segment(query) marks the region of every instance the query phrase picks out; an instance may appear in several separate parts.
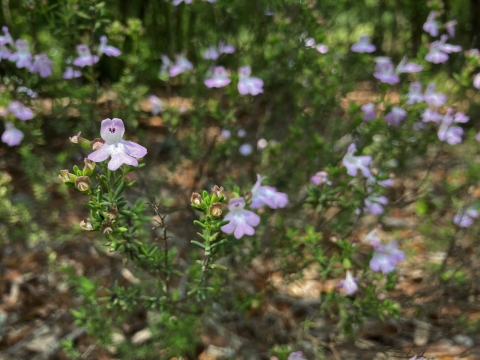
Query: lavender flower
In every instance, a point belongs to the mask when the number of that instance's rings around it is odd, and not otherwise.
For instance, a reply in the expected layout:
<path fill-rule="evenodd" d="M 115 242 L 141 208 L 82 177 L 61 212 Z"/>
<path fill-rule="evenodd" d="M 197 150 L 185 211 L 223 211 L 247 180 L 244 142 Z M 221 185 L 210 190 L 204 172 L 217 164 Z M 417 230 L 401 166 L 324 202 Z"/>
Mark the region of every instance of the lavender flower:
<path fill-rule="evenodd" d="M 363 113 L 363 121 L 369 121 L 375 118 L 375 104 L 373 103 L 369 103 L 362 106 L 361 105 L 361 110 Z"/>
<path fill-rule="evenodd" d="M 305 46 L 308 48 L 314 48 L 316 44 L 315 39 L 311 37 L 305 39 Z"/>
<path fill-rule="evenodd" d="M 254 209 L 262 207 L 266 205 L 272 209 L 283 208 L 288 204 L 288 198 L 287 194 L 279 192 L 273 187 L 261 185 L 262 177 L 257 173 L 257 181 L 254 185 L 251 191 L 252 193 L 252 202 L 250 208 Z"/>
<path fill-rule="evenodd" d="M 379 215 L 383 213 L 384 209 L 382 205 L 386 205 L 388 204 L 388 200 L 387 198 L 383 196 L 378 197 L 372 196 L 370 196 L 365 199 L 363 211 L 367 213 L 369 213 L 373 215 Z"/>
<path fill-rule="evenodd" d="M 38 73 L 43 79 L 52 75 L 52 71 L 53 63 L 47 56 L 47 55 L 43 53 L 44 54 L 35 55 L 34 57 L 34 61 L 31 67 L 30 68 L 30 72 L 34 73 Z"/>
<path fill-rule="evenodd" d="M 2 45 L 0 45 L 0 62 L 2 58 L 3 59 L 9 59 L 11 55 L 10 51 L 9 50 L 6 46 Z"/>
<path fill-rule="evenodd" d="M 113 120 L 109 119 L 102 120 L 100 135 L 105 142 L 100 148 L 89 155 L 88 159 L 95 162 L 100 162 L 105 161 L 109 156 L 111 158 L 108 164 L 108 169 L 115 171 L 123 164 L 134 166 L 138 165 L 136 158 L 143 158 L 147 153 L 147 149 L 142 146 L 130 141 L 126 141 L 122 139 L 125 129 L 122 119 L 114 118 Z"/>
<path fill-rule="evenodd" d="M 253 151 L 253 148 L 251 144 L 245 143 L 246 144 L 242 144 L 239 148 L 239 151 L 241 155 L 246 156 L 250 155 Z"/>
<path fill-rule="evenodd" d="M 12 123 L 8 122 L 5 125 L 5 130 L 1 137 L 2 142 L 6 143 L 10 147 L 14 146 L 19 145 L 22 140 L 24 136 L 24 135 L 21 130 L 16 129 Z"/>
<path fill-rule="evenodd" d="M 189 4 L 192 3 L 193 0 L 173 0 L 173 3 L 171 3 L 175 6 L 176 6 L 180 5 L 183 2 L 185 2 L 185 4 Z"/>
<path fill-rule="evenodd" d="M 113 57 L 117 57 L 121 55 L 122 52 L 117 48 L 109 45 L 107 45 L 108 40 L 106 36 L 104 35 L 100 37 L 100 45 L 98 51 L 99 55 L 105 54 L 107 56 Z"/>
<path fill-rule="evenodd" d="M 477 73 L 474 77 L 473 82 L 473 86 L 478 89 L 480 89 L 480 73 Z"/>
<path fill-rule="evenodd" d="M 92 55 L 88 46 L 83 44 L 77 46 L 77 51 L 79 55 L 73 62 L 74 65 L 79 67 L 92 66 L 99 61 L 99 57 L 95 55 Z"/>
<path fill-rule="evenodd" d="M 368 244 L 376 248 L 381 245 L 381 240 L 377 234 L 377 228 L 375 228 L 369 232 L 364 239 L 363 242 Z"/>
<path fill-rule="evenodd" d="M 169 66 L 169 76 L 172 77 L 176 76 L 182 73 L 193 69 L 193 67 L 192 63 L 188 61 L 186 57 L 183 55 L 178 55 L 175 64 Z M 163 62 L 163 58 L 162 56 L 162 60 Z"/>
<path fill-rule="evenodd" d="M 394 270 L 398 262 L 405 260 L 405 254 L 399 249 L 396 241 L 391 241 L 390 243 L 384 246 L 378 246 L 375 250 L 369 265 L 370 269 L 374 271 L 381 272 L 384 274 L 388 273 Z"/>
<path fill-rule="evenodd" d="M 303 353 L 300 351 L 296 352 L 294 352 L 289 355 L 287 360 L 307 360 L 303 357 Z"/>
<path fill-rule="evenodd" d="M 148 99 L 151 105 L 151 113 L 155 116 L 159 113 L 163 111 L 163 103 L 157 96 L 151 95 Z"/>
<path fill-rule="evenodd" d="M 202 54 L 202 58 L 208 60 L 217 60 L 220 55 L 215 46 L 209 46 L 206 51 Z"/>
<path fill-rule="evenodd" d="M 408 62 L 407 64 L 407 58 L 408 57 L 404 56 L 394 71 L 398 74 L 403 73 L 414 73 L 423 70 L 423 66 L 415 64 L 414 62 Z"/>
<path fill-rule="evenodd" d="M 375 71 L 373 75 L 382 82 L 387 83 L 391 85 L 398 83 L 400 81 L 399 77 L 394 71 L 394 67 L 392 63 L 390 62 L 386 62 L 382 59 L 379 63 L 378 61 L 377 64 L 375 68 Z"/>
<path fill-rule="evenodd" d="M 231 81 L 228 74 L 226 70 L 223 66 L 218 66 L 213 69 L 213 75 L 212 77 L 205 80 L 204 83 L 207 87 L 211 88 L 214 87 L 219 88 L 228 85 Z"/>
<path fill-rule="evenodd" d="M 17 88 L 17 92 L 24 93 L 25 93 L 32 98 L 38 98 L 38 93 L 26 87 L 22 86 Z"/>
<path fill-rule="evenodd" d="M 237 133 L 237 136 L 240 138 L 242 138 L 246 136 L 246 131 L 243 129 L 239 129 Z"/>
<path fill-rule="evenodd" d="M 357 151 L 356 146 L 353 142 L 349 147 L 341 163 L 347 168 L 347 174 L 351 176 L 356 176 L 359 169 L 365 177 L 369 178 L 371 175 L 369 167 L 372 162 L 372 156 L 356 156 L 352 155 Z"/>
<path fill-rule="evenodd" d="M 263 80 L 257 77 L 250 77 L 251 71 L 251 66 L 244 66 L 239 69 L 239 81 L 237 87 L 240 94 L 245 95 L 250 94 L 254 96 L 259 94 L 263 92 Z"/>
<path fill-rule="evenodd" d="M 346 295 L 350 295 L 354 293 L 358 290 L 358 284 L 357 286 L 358 279 L 353 277 L 350 271 L 348 269 L 346 272 L 346 276 L 345 280 L 341 280 L 339 284 L 338 283 L 338 288 L 343 288 L 345 292 Z"/>
<path fill-rule="evenodd" d="M 13 39 L 9 33 L 8 27 L 4 26 L 3 25 L 2 30 L 4 34 L 3 36 L 0 36 L 0 46 L 3 46 L 9 44 L 13 45 Z"/>
<path fill-rule="evenodd" d="M 469 227 L 473 224 L 475 219 L 477 219 L 479 215 L 477 210 L 470 208 L 468 209 L 463 209 L 458 212 L 454 217 L 453 222 L 460 227 Z"/>
<path fill-rule="evenodd" d="M 462 142 L 463 129 L 461 127 L 448 125 L 446 124 L 442 124 L 439 128 L 438 133 L 438 137 L 441 141 L 445 141 L 449 143 L 450 145 L 454 145 Z"/>
<path fill-rule="evenodd" d="M 316 50 L 320 53 L 322 54 L 326 54 L 328 52 L 329 48 L 327 45 L 323 44 L 317 44 L 316 46 Z"/>
<path fill-rule="evenodd" d="M 9 60 L 13 62 L 16 62 L 16 67 L 19 68 L 25 68 L 29 69 L 31 67 L 32 63 L 32 56 L 29 50 L 29 45 L 27 41 L 18 39 L 20 40 L 16 40 L 15 45 L 17 51 L 9 56 Z"/>
<path fill-rule="evenodd" d="M 69 66 L 67 66 L 65 71 L 62 76 L 64 79 L 68 79 L 77 78 L 82 76 L 82 72 L 78 70 L 74 70 L 73 67 Z"/>
<path fill-rule="evenodd" d="M 432 36 L 434 37 L 438 36 L 438 24 L 436 20 L 435 21 L 436 15 L 436 14 L 433 10 L 428 16 L 427 20 L 424 24 L 423 27 L 424 31 L 428 33 Z"/>
<path fill-rule="evenodd" d="M 366 35 L 362 35 L 361 37 L 360 35 L 358 42 L 350 47 L 353 52 L 362 53 L 371 53 L 375 51 L 376 50 L 376 46 L 370 43 L 370 37 Z"/>
<path fill-rule="evenodd" d="M 8 112 L 13 113 L 17 119 L 25 121 L 33 118 L 33 114 L 32 110 L 27 107 L 26 107 L 19 101 L 12 101 L 7 108 Z"/>
<path fill-rule="evenodd" d="M 448 54 L 454 52 L 458 52 L 462 50 L 461 46 L 454 45 L 446 43 L 448 36 L 446 35 L 442 35 L 441 40 L 432 42 L 430 45 L 430 50 L 425 57 L 427 61 L 438 64 L 438 63 L 442 63 L 448 60 Z"/>
<path fill-rule="evenodd" d="M 231 133 L 230 131 L 226 129 L 222 129 L 220 135 L 222 138 L 227 139 L 231 137 Z"/>
<path fill-rule="evenodd" d="M 162 64 L 160 68 L 160 76 L 165 75 L 169 76 L 168 72 L 169 68 L 173 65 L 173 62 L 165 55 L 161 55 Z"/>
<path fill-rule="evenodd" d="M 436 93 L 435 91 L 436 85 L 433 83 L 428 83 L 426 91 L 425 89 L 424 98 L 425 102 L 426 102 L 431 105 L 438 106 L 444 105 L 446 101 L 446 95 L 440 93 Z"/>
<path fill-rule="evenodd" d="M 235 238 L 238 239 L 242 238 L 245 234 L 248 235 L 254 235 L 255 232 L 254 227 L 258 226 L 260 222 L 260 217 L 252 211 L 246 210 L 244 209 L 245 205 L 245 200 L 242 198 L 232 198 L 229 202 L 228 209 L 231 211 L 225 216 L 224 220 L 229 220 L 229 223 L 221 227 L 221 230 L 225 233 L 230 234 L 234 233 Z"/>
<path fill-rule="evenodd" d="M 328 180 L 328 173 L 324 171 L 320 171 L 310 178 L 310 182 L 311 182 L 317 186 L 319 187 L 323 185 L 324 184 L 332 185 L 331 181 Z"/>
<path fill-rule="evenodd" d="M 420 82 L 411 82 L 409 86 L 409 91 L 407 95 L 406 96 L 409 100 L 408 99 L 407 104 L 409 104 L 420 103 L 424 101 L 424 97 L 421 93 L 422 89 L 422 86 Z"/>
<path fill-rule="evenodd" d="M 430 109 L 427 109 L 423 112 L 422 117 L 422 121 L 425 122 L 432 122 L 439 123 L 442 119 L 442 115 L 435 111 Z"/>
<path fill-rule="evenodd" d="M 455 27 L 458 23 L 457 20 L 453 20 L 444 24 L 444 26 L 446 29 L 451 38 L 455 37 Z"/>
<path fill-rule="evenodd" d="M 387 122 L 388 123 L 393 126 L 398 127 L 398 126 L 405 118 L 407 114 L 405 110 L 399 107 L 393 107 L 391 111 L 391 112 L 388 113 L 385 118 Z"/>
<path fill-rule="evenodd" d="M 235 52 L 235 48 L 234 46 L 230 44 L 226 44 L 225 42 L 221 41 L 220 42 L 218 48 L 218 52 L 221 54 L 231 54 Z"/>

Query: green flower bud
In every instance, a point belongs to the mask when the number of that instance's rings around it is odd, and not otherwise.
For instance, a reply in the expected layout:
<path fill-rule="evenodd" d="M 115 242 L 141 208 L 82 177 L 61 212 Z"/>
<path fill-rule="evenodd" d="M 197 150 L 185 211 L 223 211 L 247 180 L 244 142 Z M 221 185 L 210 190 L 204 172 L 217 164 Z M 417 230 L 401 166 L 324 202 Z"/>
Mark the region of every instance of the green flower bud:
<path fill-rule="evenodd" d="M 91 182 L 89 177 L 87 176 L 80 176 L 75 179 L 75 187 L 80 191 L 84 193 L 89 191 L 91 187 Z"/>
<path fill-rule="evenodd" d="M 79 144 L 82 148 L 90 150 L 90 141 L 86 139 L 81 137 L 81 132 L 78 133 L 78 134 L 74 136 L 69 138 L 71 142 L 75 144 Z"/>
<path fill-rule="evenodd" d="M 93 175 L 96 165 L 96 163 L 92 161 L 87 158 L 85 158 L 84 161 L 85 165 L 83 169 L 83 175 L 87 176 L 89 177 Z"/>
<path fill-rule="evenodd" d="M 67 170 L 60 170 L 60 174 L 58 176 L 59 181 L 63 183 L 74 183 L 77 177 L 76 175 L 69 173 L 69 171 Z"/>

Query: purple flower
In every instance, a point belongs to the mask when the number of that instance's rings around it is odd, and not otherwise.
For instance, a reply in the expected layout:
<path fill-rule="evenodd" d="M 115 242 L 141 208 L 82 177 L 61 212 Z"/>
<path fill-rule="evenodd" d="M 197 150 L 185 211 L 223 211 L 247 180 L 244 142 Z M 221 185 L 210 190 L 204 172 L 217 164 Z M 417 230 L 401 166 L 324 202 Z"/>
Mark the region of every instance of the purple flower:
<path fill-rule="evenodd" d="M 400 81 L 399 77 L 394 71 L 394 65 L 390 62 L 385 62 L 383 56 L 381 61 L 377 61 L 377 63 L 375 67 L 375 71 L 373 75 L 382 82 L 387 83 L 391 85 L 398 83 Z"/>
<path fill-rule="evenodd" d="M 99 57 L 95 55 L 92 55 L 88 46 L 83 44 L 77 46 L 77 51 L 79 55 L 73 62 L 74 65 L 79 67 L 92 66 L 99 61 Z"/>
<path fill-rule="evenodd" d="M 50 59 L 49 60 L 46 54 L 40 54 L 34 56 L 34 61 L 31 67 L 30 68 L 30 72 L 34 73 L 38 73 L 43 79 L 52 75 L 52 71 L 53 63 Z"/>
<path fill-rule="evenodd" d="M 17 88 L 17 92 L 24 93 L 25 93 L 32 98 L 37 98 L 39 94 L 30 89 L 26 87 L 22 86 Z"/>
<path fill-rule="evenodd" d="M 363 121 L 369 121 L 375 118 L 375 104 L 373 103 L 369 103 L 362 106 L 361 105 L 361 110 L 363 113 Z"/>
<path fill-rule="evenodd" d="M 239 151 L 241 155 L 246 156 L 250 155 L 253 151 L 253 148 L 251 144 L 245 143 L 246 144 L 242 144 L 239 148 Z"/>
<path fill-rule="evenodd" d="M 257 77 L 250 77 L 251 71 L 250 66 L 244 66 L 239 69 L 239 81 L 237 87 L 240 94 L 245 95 L 250 94 L 254 96 L 259 94 L 263 92 L 263 84 L 264 86 L 263 80 Z"/>
<path fill-rule="evenodd" d="M 480 132 L 476 134 L 475 139 L 478 141 L 480 141 Z"/>
<path fill-rule="evenodd" d="M 222 138 L 227 139 L 231 137 L 231 133 L 230 131 L 226 129 L 222 129 L 220 135 Z"/>
<path fill-rule="evenodd" d="M 393 107 L 391 111 L 391 112 L 388 113 L 385 118 L 387 122 L 388 123 L 393 126 L 397 127 L 400 123 L 400 122 L 404 120 L 407 114 L 405 110 L 399 107 Z"/>
<path fill-rule="evenodd" d="M 409 91 L 407 95 L 406 96 L 409 100 L 408 99 L 407 104 L 409 104 L 420 103 L 424 101 L 423 95 L 421 94 L 422 88 L 422 86 L 420 82 L 411 82 L 409 86 Z"/>
<path fill-rule="evenodd" d="M 17 51 L 9 56 L 9 60 L 13 62 L 16 62 L 16 67 L 19 68 L 25 68 L 29 69 L 31 67 L 32 57 L 32 56 L 29 50 L 29 45 L 27 41 L 18 39 L 20 40 L 16 40 L 15 45 Z"/>
<path fill-rule="evenodd" d="M 283 208 L 288 204 L 288 198 L 287 194 L 276 191 L 275 187 L 265 186 L 261 186 L 262 179 L 260 175 L 261 174 L 257 174 L 257 181 L 251 190 L 252 194 L 252 202 L 250 206 L 253 209 L 259 208 L 266 205 L 272 209 Z"/>
<path fill-rule="evenodd" d="M 388 200 L 387 198 L 383 196 L 378 197 L 372 196 L 370 196 L 365 199 L 363 211 L 367 213 L 369 213 L 373 215 L 379 215 L 383 213 L 384 209 L 382 205 L 386 205 L 388 204 Z"/>
<path fill-rule="evenodd" d="M 317 186 L 319 187 L 323 185 L 324 184 L 332 185 L 331 181 L 328 180 L 328 173 L 324 171 L 320 171 L 310 178 L 310 182 L 311 182 Z"/>
<path fill-rule="evenodd" d="M 240 138 L 242 138 L 246 136 L 246 131 L 243 129 L 239 129 L 237 133 L 237 136 Z"/>
<path fill-rule="evenodd" d="M 455 37 L 455 27 L 458 23 L 457 20 L 453 20 L 444 24 L 444 26 L 446 29 L 451 38 Z"/>
<path fill-rule="evenodd" d="M 254 235 L 255 232 L 254 227 L 258 226 L 260 222 L 260 217 L 252 211 L 246 210 L 244 209 L 245 205 L 245 200 L 242 198 L 232 198 L 229 202 L 228 209 L 231 211 L 225 216 L 224 220 L 229 220 L 229 223 L 221 227 L 221 229 L 224 233 L 231 234 L 233 233 L 236 239 L 240 239 L 245 235 Z"/>
<path fill-rule="evenodd" d="M 328 52 L 329 48 L 327 45 L 323 44 L 317 44 L 316 46 L 316 50 L 320 53 L 322 54 L 326 54 Z"/>
<path fill-rule="evenodd" d="M 32 110 L 26 107 L 19 101 L 12 101 L 7 108 L 8 112 L 13 113 L 17 119 L 25 121 L 33 118 L 33 114 Z"/>
<path fill-rule="evenodd" d="M 4 26 L 3 25 L 2 30 L 4 34 L 3 36 L 0 36 L 0 46 L 3 46 L 9 44 L 13 45 L 13 39 L 9 33 L 8 27 Z"/>
<path fill-rule="evenodd" d="M 173 0 L 173 3 L 171 3 L 175 6 L 177 6 L 181 4 L 182 2 L 182 1 L 186 3 L 184 4 L 188 4 L 192 3 L 193 0 Z"/>
<path fill-rule="evenodd" d="M 352 155 L 356 152 L 356 146 L 353 142 L 349 147 L 341 163 L 347 168 L 347 174 L 351 176 L 356 176 L 359 169 L 365 177 L 369 178 L 371 175 L 369 167 L 372 162 L 372 156 L 356 156 Z"/>
<path fill-rule="evenodd" d="M 118 57 L 122 53 L 118 48 L 108 45 L 107 44 L 108 40 L 106 36 L 104 35 L 100 37 L 100 45 L 98 51 L 99 55 L 105 54 L 105 55 L 113 57 Z"/>
<path fill-rule="evenodd" d="M 354 293 L 358 290 L 358 284 L 357 286 L 358 279 L 353 277 L 350 271 L 348 269 L 346 272 L 346 276 L 345 280 L 341 280 L 339 284 L 338 283 L 338 288 L 343 288 L 345 292 L 346 295 L 350 295 Z"/>
<path fill-rule="evenodd" d="M 100 162 L 105 161 L 109 156 L 111 158 L 108 164 L 108 169 L 115 171 L 123 164 L 134 166 L 138 166 L 138 162 L 136 158 L 143 158 L 147 153 L 147 149 L 142 146 L 130 141 L 126 141 L 122 139 L 125 131 L 125 128 L 122 120 L 117 118 L 112 119 L 106 119 L 102 121 L 100 134 L 105 143 L 100 148 L 89 155 L 88 159 L 95 162 Z"/>
<path fill-rule="evenodd" d="M 375 228 L 367 234 L 363 241 L 365 243 L 369 244 L 375 248 L 381 245 L 381 240 L 377 234 L 377 228 Z"/>
<path fill-rule="evenodd" d="M 268 141 L 266 139 L 262 138 L 257 141 L 257 148 L 260 150 L 262 150 L 267 147 L 268 143 Z"/>
<path fill-rule="evenodd" d="M 163 103 L 157 96 L 151 95 L 150 95 L 148 99 L 150 103 L 151 107 L 151 113 L 155 116 L 159 113 L 163 111 Z"/>
<path fill-rule="evenodd" d="M 435 91 L 436 85 L 433 83 L 428 83 L 426 91 L 425 89 L 424 98 L 425 102 L 426 102 L 431 105 L 438 106 L 444 105 L 446 101 L 446 95 L 440 93 L 436 93 Z"/>
<path fill-rule="evenodd" d="M 161 55 L 162 64 L 160 68 L 160 75 L 165 75 L 169 76 L 168 71 L 168 70 L 173 64 L 173 62 L 165 55 Z"/>
<path fill-rule="evenodd" d="M 462 142 L 463 129 L 461 127 L 444 124 L 442 124 L 439 128 L 438 133 L 438 137 L 441 141 L 445 141 L 449 143 L 450 145 L 454 145 Z"/>
<path fill-rule="evenodd" d="M 446 43 L 448 36 L 446 35 L 442 35 L 441 40 L 432 42 L 430 45 L 430 50 L 425 57 L 427 61 L 438 64 L 438 63 L 442 63 L 448 60 L 448 54 L 454 52 L 458 52 L 462 50 L 461 46 L 454 45 Z"/>
<path fill-rule="evenodd" d="M 230 44 L 226 44 L 225 42 L 221 41 L 220 42 L 218 48 L 218 52 L 221 54 L 225 53 L 226 54 L 231 54 L 235 52 L 235 48 L 234 46 Z"/>
<path fill-rule="evenodd" d="M 169 76 L 172 77 L 176 76 L 186 71 L 192 70 L 194 68 L 193 67 L 192 63 L 188 61 L 186 57 L 183 55 L 178 55 L 175 64 L 171 65 L 170 64 L 169 72 Z M 162 56 L 162 61 L 164 60 Z"/>
<path fill-rule="evenodd" d="M 469 227 L 473 224 L 474 220 L 478 218 L 479 214 L 478 213 L 475 209 L 471 208 L 470 208 L 466 210 L 464 209 L 460 210 L 454 217 L 453 222 L 460 227 Z"/>
<path fill-rule="evenodd" d="M 219 88 L 228 85 L 231 81 L 228 74 L 226 70 L 223 66 L 216 66 L 218 67 L 214 67 L 212 77 L 205 80 L 204 83 L 207 87 L 212 88 L 212 87 Z"/>
<path fill-rule="evenodd" d="M 202 54 L 202 58 L 208 60 L 214 60 L 218 59 L 219 55 L 220 55 L 215 47 L 216 46 L 209 46 L 206 51 Z"/>
<path fill-rule="evenodd" d="M 366 35 L 361 35 L 363 36 L 360 36 L 357 43 L 351 46 L 351 51 L 359 53 L 371 53 L 375 51 L 376 49 L 375 45 L 371 44 L 370 41 L 370 37 Z"/>
<path fill-rule="evenodd" d="M 402 251 L 398 249 L 396 241 L 391 241 L 388 245 L 384 246 L 378 246 L 375 250 L 369 264 L 370 269 L 374 271 L 381 272 L 384 274 L 386 274 L 394 270 L 398 262 L 405 260 L 405 255 Z"/>
<path fill-rule="evenodd" d="M 11 55 L 10 51 L 9 50 L 6 46 L 2 45 L 0 45 L 0 60 L 3 59 L 9 59 Z"/>
<path fill-rule="evenodd" d="M 478 89 L 480 89 L 480 73 L 477 73 L 474 77 L 473 82 L 473 86 Z"/>
<path fill-rule="evenodd" d="M 422 121 L 425 122 L 432 122 L 439 123 L 442 119 L 442 115 L 435 111 L 430 109 L 427 109 L 423 112 L 422 117 Z"/>
<path fill-rule="evenodd" d="M 305 39 L 305 46 L 308 48 L 314 48 L 316 44 L 315 39 L 311 37 Z"/>
<path fill-rule="evenodd" d="M 24 135 L 20 130 L 16 129 L 12 123 L 8 122 L 5 125 L 5 130 L 1 137 L 2 142 L 6 143 L 10 147 L 14 146 L 19 145 L 22 140 L 24 136 Z"/>
<path fill-rule="evenodd" d="M 289 355 L 287 360 L 307 360 L 303 357 L 303 353 L 300 351 L 296 352 L 294 352 Z"/>
<path fill-rule="evenodd" d="M 412 62 L 407 63 L 407 58 L 405 55 L 397 66 L 395 70 L 396 75 L 397 74 L 404 73 L 414 73 L 423 70 L 423 66 L 415 64 L 416 63 Z"/>
<path fill-rule="evenodd" d="M 82 76 L 82 72 L 78 70 L 74 70 L 73 67 L 69 66 L 67 66 L 65 71 L 62 76 L 64 79 L 68 79 L 77 78 Z"/>
<path fill-rule="evenodd" d="M 435 21 L 436 15 L 436 14 L 433 10 L 428 16 L 427 20 L 424 24 L 423 27 L 424 31 L 428 33 L 432 36 L 434 37 L 438 36 L 438 24 L 436 20 Z"/>

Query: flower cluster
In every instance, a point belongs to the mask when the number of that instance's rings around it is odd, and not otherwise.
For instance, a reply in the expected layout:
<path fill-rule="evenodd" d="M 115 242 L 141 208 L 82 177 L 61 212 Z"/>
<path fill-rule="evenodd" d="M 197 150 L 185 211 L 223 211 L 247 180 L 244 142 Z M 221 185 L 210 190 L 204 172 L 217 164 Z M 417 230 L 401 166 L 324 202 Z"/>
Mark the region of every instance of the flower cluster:
<path fill-rule="evenodd" d="M 257 77 L 251 77 L 251 66 L 244 66 L 239 69 L 239 80 L 237 86 L 238 90 L 240 94 L 245 95 L 250 94 L 255 96 L 263 92 L 263 80 Z M 210 76 L 203 83 L 209 88 L 218 88 L 223 87 L 229 84 L 231 80 L 227 71 L 223 66 L 217 66 L 210 70 Z"/>
<path fill-rule="evenodd" d="M 222 54 L 231 54 L 235 52 L 235 48 L 234 46 L 230 44 L 226 44 L 225 42 L 221 41 L 217 47 L 213 45 L 208 47 L 206 51 L 202 54 L 202 58 L 208 60 L 217 60 L 220 56 Z"/>

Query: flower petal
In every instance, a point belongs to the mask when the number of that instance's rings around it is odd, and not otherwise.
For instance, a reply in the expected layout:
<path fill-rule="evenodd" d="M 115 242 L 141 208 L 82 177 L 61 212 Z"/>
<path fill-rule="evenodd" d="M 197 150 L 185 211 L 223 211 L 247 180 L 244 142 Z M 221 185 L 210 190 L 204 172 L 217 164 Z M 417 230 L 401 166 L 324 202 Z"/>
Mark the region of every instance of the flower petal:
<path fill-rule="evenodd" d="M 101 148 L 88 155 L 88 159 L 95 162 L 101 162 L 107 159 L 111 154 L 111 146 L 106 144 L 103 144 Z"/>
<path fill-rule="evenodd" d="M 140 158 L 144 157 L 147 153 L 147 149 L 144 147 L 140 145 L 130 141 L 121 140 L 121 144 L 123 144 L 125 148 L 127 154 L 131 156 L 136 158 Z"/>

